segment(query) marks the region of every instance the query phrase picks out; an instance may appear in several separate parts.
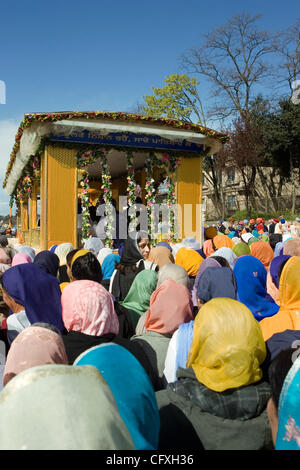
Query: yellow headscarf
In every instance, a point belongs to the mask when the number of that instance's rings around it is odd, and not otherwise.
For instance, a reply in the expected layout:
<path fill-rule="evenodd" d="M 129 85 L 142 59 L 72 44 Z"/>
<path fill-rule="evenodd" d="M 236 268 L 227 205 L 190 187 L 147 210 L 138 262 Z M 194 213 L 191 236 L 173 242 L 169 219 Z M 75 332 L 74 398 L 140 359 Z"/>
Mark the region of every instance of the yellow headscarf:
<path fill-rule="evenodd" d="M 88 253 L 90 252 L 90 250 L 82 249 L 80 250 L 78 250 L 73 257 L 71 263 L 71 270 L 73 265 L 75 261 L 75 260 L 82 256 L 83 256 Z"/>
<path fill-rule="evenodd" d="M 203 259 L 197 251 L 183 247 L 181 248 L 180 248 L 176 255 L 175 261 L 175 265 L 176 264 L 184 268 L 189 276 L 194 277 L 197 275 L 200 266 L 204 259 Z"/>
<path fill-rule="evenodd" d="M 300 328 L 300 285 L 299 281 L 300 265 L 300 257 L 296 256 L 292 256 L 286 263 L 281 273 L 279 285 L 279 298 L 280 308 L 276 315 L 262 320 L 260 324 L 264 339 L 266 341 L 274 334 L 290 329 L 299 330 Z"/>
<path fill-rule="evenodd" d="M 198 380 L 208 388 L 218 392 L 251 384 L 259 381 L 262 377 L 262 371 L 260 367 L 266 356 L 266 347 L 259 324 L 249 309 L 243 304 L 235 300 L 227 298 L 214 298 L 206 303 L 201 309 L 195 320 L 193 332 L 193 341 L 188 356 L 187 367 L 192 367 Z"/>

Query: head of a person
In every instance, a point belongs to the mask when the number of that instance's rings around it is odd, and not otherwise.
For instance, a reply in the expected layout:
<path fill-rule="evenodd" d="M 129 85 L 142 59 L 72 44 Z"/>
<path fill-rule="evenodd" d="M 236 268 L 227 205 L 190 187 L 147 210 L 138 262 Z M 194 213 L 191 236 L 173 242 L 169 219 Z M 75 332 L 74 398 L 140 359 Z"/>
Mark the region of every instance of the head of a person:
<path fill-rule="evenodd" d="M 91 251 L 87 250 L 79 250 L 72 256 L 71 267 L 71 274 L 72 280 L 90 280 L 96 282 L 101 283 L 102 279 L 102 273 L 101 266 L 95 255 Z"/>
<path fill-rule="evenodd" d="M 18 300 L 15 296 L 11 295 L 5 287 L 4 284 L 3 276 L 1 276 L 0 281 L 1 288 L 2 292 L 2 297 L 4 302 L 11 311 L 13 313 L 17 313 L 24 309 L 24 303 L 22 300 Z"/>
<path fill-rule="evenodd" d="M 104 247 L 103 243 L 100 238 L 96 237 L 90 237 L 85 241 L 83 249 L 90 250 L 96 257 L 101 249 Z"/>
<path fill-rule="evenodd" d="M 282 242 L 282 234 L 278 234 L 272 233 L 269 236 L 269 243 L 271 247 L 273 250 L 274 252 L 277 243 Z"/>
<path fill-rule="evenodd" d="M 215 267 L 207 267 L 201 275 L 197 287 L 196 300 L 197 298 L 197 304 L 199 308 L 213 298 L 220 297 L 226 297 L 236 299 L 237 287 L 235 277 L 231 268 L 227 267 Z"/>
<path fill-rule="evenodd" d="M 61 296 L 62 312 L 62 316 L 65 327 L 68 331 L 76 331 L 95 336 L 101 336 L 108 333 L 117 335 L 119 331 L 119 323 L 118 318 L 115 312 L 112 297 L 100 283 L 89 280 L 76 280 L 65 287 L 62 292 Z"/>
<path fill-rule="evenodd" d="M 74 250 L 74 246 L 70 243 L 66 242 L 67 243 L 62 243 L 56 246 L 54 253 L 58 256 L 60 262 L 60 266 L 62 266 L 66 265 L 66 258 L 67 254 L 73 250 Z"/>
<path fill-rule="evenodd" d="M 36 323 L 24 329 L 15 339 L 12 343 L 9 349 L 5 366 L 3 380 L 4 387 L 11 379 L 24 370 L 36 366 L 50 364 L 68 364 L 68 360 L 60 331 L 51 325 L 40 323 Z"/>
<path fill-rule="evenodd" d="M 175 281 L 168 279 L 161 284 L 152 294 L 150 300 L 150 306 L 147 312 L 145 320 L 145 327 L 146 331 L 152 331 L 167 335 L 172 335 L 179 326 L 179 325 L 193 320 L 193 307 L 189 290 L 184 285 L 176 283 Z"/>
<path fill-rule="evenodd" d="M 170 263 L 171 264 L 166 264 L 161 268 L 159 269 L 157 279 L 157 288 L 159 288 L 163 282 L 169 279 L 173 280 L 174 281 L 179 284 L 181 284 L 188 288 L 189 288 L 190 282 L 188 275 L 185 269 L 182 267 L 176 264 Z"/>
<path fill-rule="evenodd" d="M 148 235 L 146 232 L 142 232 L 142 231 L 137 234 L 137 238 L 136 240 L 138 249 L 141 253 L 145 261 L 146 260 L 147 260 L 149 256 L 151 248 L 150 240 Z"/>
<path fill-rule="evenodd" d="M 12 261 L 12 267 L 21 264 L 32 263 L 32 258 L 28 255 L 25 253 L 16 253 L 13 258 Z"/>
<path fill-rule="evenodd" d="M 236 300 L 227 298 L 213 298 L 201 308 L 201 314 L 196 315 L 193 331 L 193 341 L 188 356 L 187 367 L 192 367 L 198 380 L 209 389 L 219 392 L 252 384 L 258 382 L 262 379 L 263 373 L 260 367 L 266 356 L 266 347 L 259 324 L 254 318 L 250 310 L 243 304 Z"/>
<path fill-rule="evenodd" d="M 8 264 L 10 265 L 12 261 L 12 259 L 9 255 L 7 251 L 7 248 L 0 248 L 0 263 L 4 264 Z"/>
<path fill-rule="evenodd" d="M 66 255 L 66 262 L 67 270 L 67 274 L 70 280 L 72 279 L 72 274 L 71 269 L 72 259 L 76 252 L 80 250 L 79 249 L 75 249 L 71 251 Z"/>
<path fill-rule="evenodd" d="M 36 264 L 47 273 L 52 275 L 56 277 L 58 272 L 59 264 L 59 260 L 56 254 L 46 250 L 40 252 L 36 255 L 34 259 L 34 263 Z"/>
<path fill-rule="evenodd" d="M 300 238 L 296 237 L 298 238 L 292 238 L 285 242 L 283 249 L 283 254 L 285 255 L 296 256 L 300 256 Z"/>
<path fill-rule="evenodd" d="M 269 381 L 271 390 L 271 396 L 268 402 L 267 409 L 268 419 L 270 424 L 274 446 L 276 445 L 277 437 L 279 426 L 279 415 L 284 422 L 282 423 L 283 431 L 282 429 L 278 440 L 283 438 L 284 436 L 288 437 L 289 425 L 289 418 L 288 414 L 284 412 L 284 406 L 290 407 L 289 406 L 287 398 L 287 393 L 288 386 L 292 384 L 291 380 L 288 385 L 287 379 L 290 373 L 293 369 L 293 367 L 299 368 L 299 359 L 296 359 L 300 352 L 292 347 L 281 351 L 279 354 L 278 353 L 271 363 L 268 370 Z M 296 392 L 295 397 L 289 396 L 290 403 L 294 402 L 299 407 L 299 401 L 297 397 L 298 393 Z M 290 433 L 290 437 L 292 437 L 292 433 Z M 290 413 L 293 416 L 290 408 Z"/>
<path fill-rule="evenodd" d="M 279 295 L 280 305 L 281 309 L 284 309 L 298 311 L 300 307 L 300 285 L 299 281 L 300 263 L 300 257 L 293 256 L 288 259 L 282 264 L 278 273 L 279 283 Z"/>
<path fill-rule="evenodd" d="M 213 255 L 209 257 L 217 261 L 220 265 L 220 266 L 225 267 L 230 267 L 229 263 L 228 263 L 227 259 L 224 258 L 224 257 L 216 255 Z"/>
<path fill-rule="evenodd" d="M 199 253 L 192 249 L 181 247 L 176 254 L 175 263 L 176 264 L 182 267 L 186 270 L 189 277 L 194 277 L 196 276 L 201 264 L 202 263 L 204 259 Z"/>

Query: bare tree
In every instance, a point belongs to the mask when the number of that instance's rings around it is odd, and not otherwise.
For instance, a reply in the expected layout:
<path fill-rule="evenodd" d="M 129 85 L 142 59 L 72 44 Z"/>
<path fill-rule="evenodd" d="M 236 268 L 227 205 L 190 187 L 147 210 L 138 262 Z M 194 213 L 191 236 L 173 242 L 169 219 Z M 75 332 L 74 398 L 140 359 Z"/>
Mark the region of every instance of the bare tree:
<path fill-rule="evenodd" d="M 210 114 L 219 119 L 223 120 L 231 116 L 237 116 L 248 117 L 250 101 L 253 98 L 253 87 L 270 76 L 270 65 L 267 61 L 267 56 L 274 52 L 274 45 L 271 33 L 257 29 L 255 24 L 262 15 L 251 16 L 245 13 L 235 16 L 224 25 L 214 30 L 208 34 L 204 35 L 204 43 L 199 47 L 191 49 L 182 56 L 183 66 L 189 72 L 205 78 L 210 82 L 215 100 L 215 105 Z"/>
<path fill-rule="evenodd" d="M 277 75 L 279 79 L 279 85 L 284 86 L 288 83 L 291 97 L 296 89 L 295 83 L 297 79 L 300 79 L 300 17 L 295 23 L 286 30 L 278 33 L 274 42 L 274 50 L 279 56 L 281 60 L 277 69 Z"/>

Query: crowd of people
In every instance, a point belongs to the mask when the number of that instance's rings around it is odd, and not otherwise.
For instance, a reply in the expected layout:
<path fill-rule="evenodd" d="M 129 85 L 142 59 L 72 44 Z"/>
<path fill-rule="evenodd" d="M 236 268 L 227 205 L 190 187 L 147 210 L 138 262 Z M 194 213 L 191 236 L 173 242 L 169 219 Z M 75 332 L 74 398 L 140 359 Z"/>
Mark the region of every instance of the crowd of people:
<path fill-rule="evenodd" d="M 67 242 L 39 251 L 25 245 L 12 245 L 6 236 L 0 235 L 1 338 L 0 449 L 68 449 L 180 451 L 205 450 L 269 450 L 300 449 L 300 348 L 300 219 L 290 222 L 281 217 L 267 221 L 261 218 L 237 221 L 230 219 L 203 228 L 203 244 L 191 236 L 177 243 L 163 241 L 153 244 L 144 231 L 128 238 L 116 249 L 106 248 L 99 237 L 90 237 L 79 249 Z"/>

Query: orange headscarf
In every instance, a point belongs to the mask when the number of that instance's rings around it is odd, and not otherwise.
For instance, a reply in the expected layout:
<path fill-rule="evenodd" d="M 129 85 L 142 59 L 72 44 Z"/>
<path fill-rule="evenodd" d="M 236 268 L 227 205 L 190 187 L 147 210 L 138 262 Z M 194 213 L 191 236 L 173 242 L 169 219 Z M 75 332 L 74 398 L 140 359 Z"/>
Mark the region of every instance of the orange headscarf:
<path fill-rule="evenodd" d="M 163 334 L 173 334 L 178 328 L 180 324 L 188 322 L 194 319 L 192 311 L 192 305 L 190 293 L 186 286 L 179 284 L 172 280 L 168 279 L 162 283 L 160 287 L 153 292 L 150 299 L 150 306 L 145 319 L 145 327 L 147 331 L 154 331 Z"/>
<path fill-rule="evenodd" d="M 273 334 L 284 331 L 287 329 L 300 330 L 300 285 L 299 281 L 300 267 L 300 257 L 293 256 L 289 259 L 285 265 L 280 276 L 279 291 L 280 308 L 277 314 L 271 317 L 263 319 L 260 324 L 265 342 L 270 338 Z"/>
<path fill-rule="evenodd" d="M 216 249 L 216 250 L 221 248 L 224 247 L 233 248 L 234 244 L 234 242 L 226 235 L 220 234 L 213 238 L 213 243 Z"/>
<path fill-rule="evenodd" d="M 188 249 L 188 248 L 183 247 L 181 248 L 180 248 L 176 255 L 175 261 L 175 265 L 176 264 L 184 268 L 189 276 L 194 277 L 197 275 L 200 266 L 204 259 L 203 259 L 199 253 L 192 249 Z"/>
<path fill-rule="evenodd" d="M 268 270 L 271 262 L 274 257 L 274 253 L 269 243 L 261 241 L 251 243 L 250 247 L 251 251 L 251 255 L 259 259 L 264 265 L 267 270 Z"/>
<path fill-rule="evenodd" d="M 205 241 L 203 245 L 203 251 L 206 256 L 207 257 L 211 256 L 214 252 L 213 245 L 212 246 L 212 241 L 213 240 L 209 239 Z"/>
<path fill-rule="evenodd" d="M 172 253 L 167 247 L 163 246 L 157 246 L 153 248 L 152 248 L 149 255 L 149 260 L 158 265 L 159 269 L 166 264 L 173 263 L 174 263 L 174 259 Z"/>

